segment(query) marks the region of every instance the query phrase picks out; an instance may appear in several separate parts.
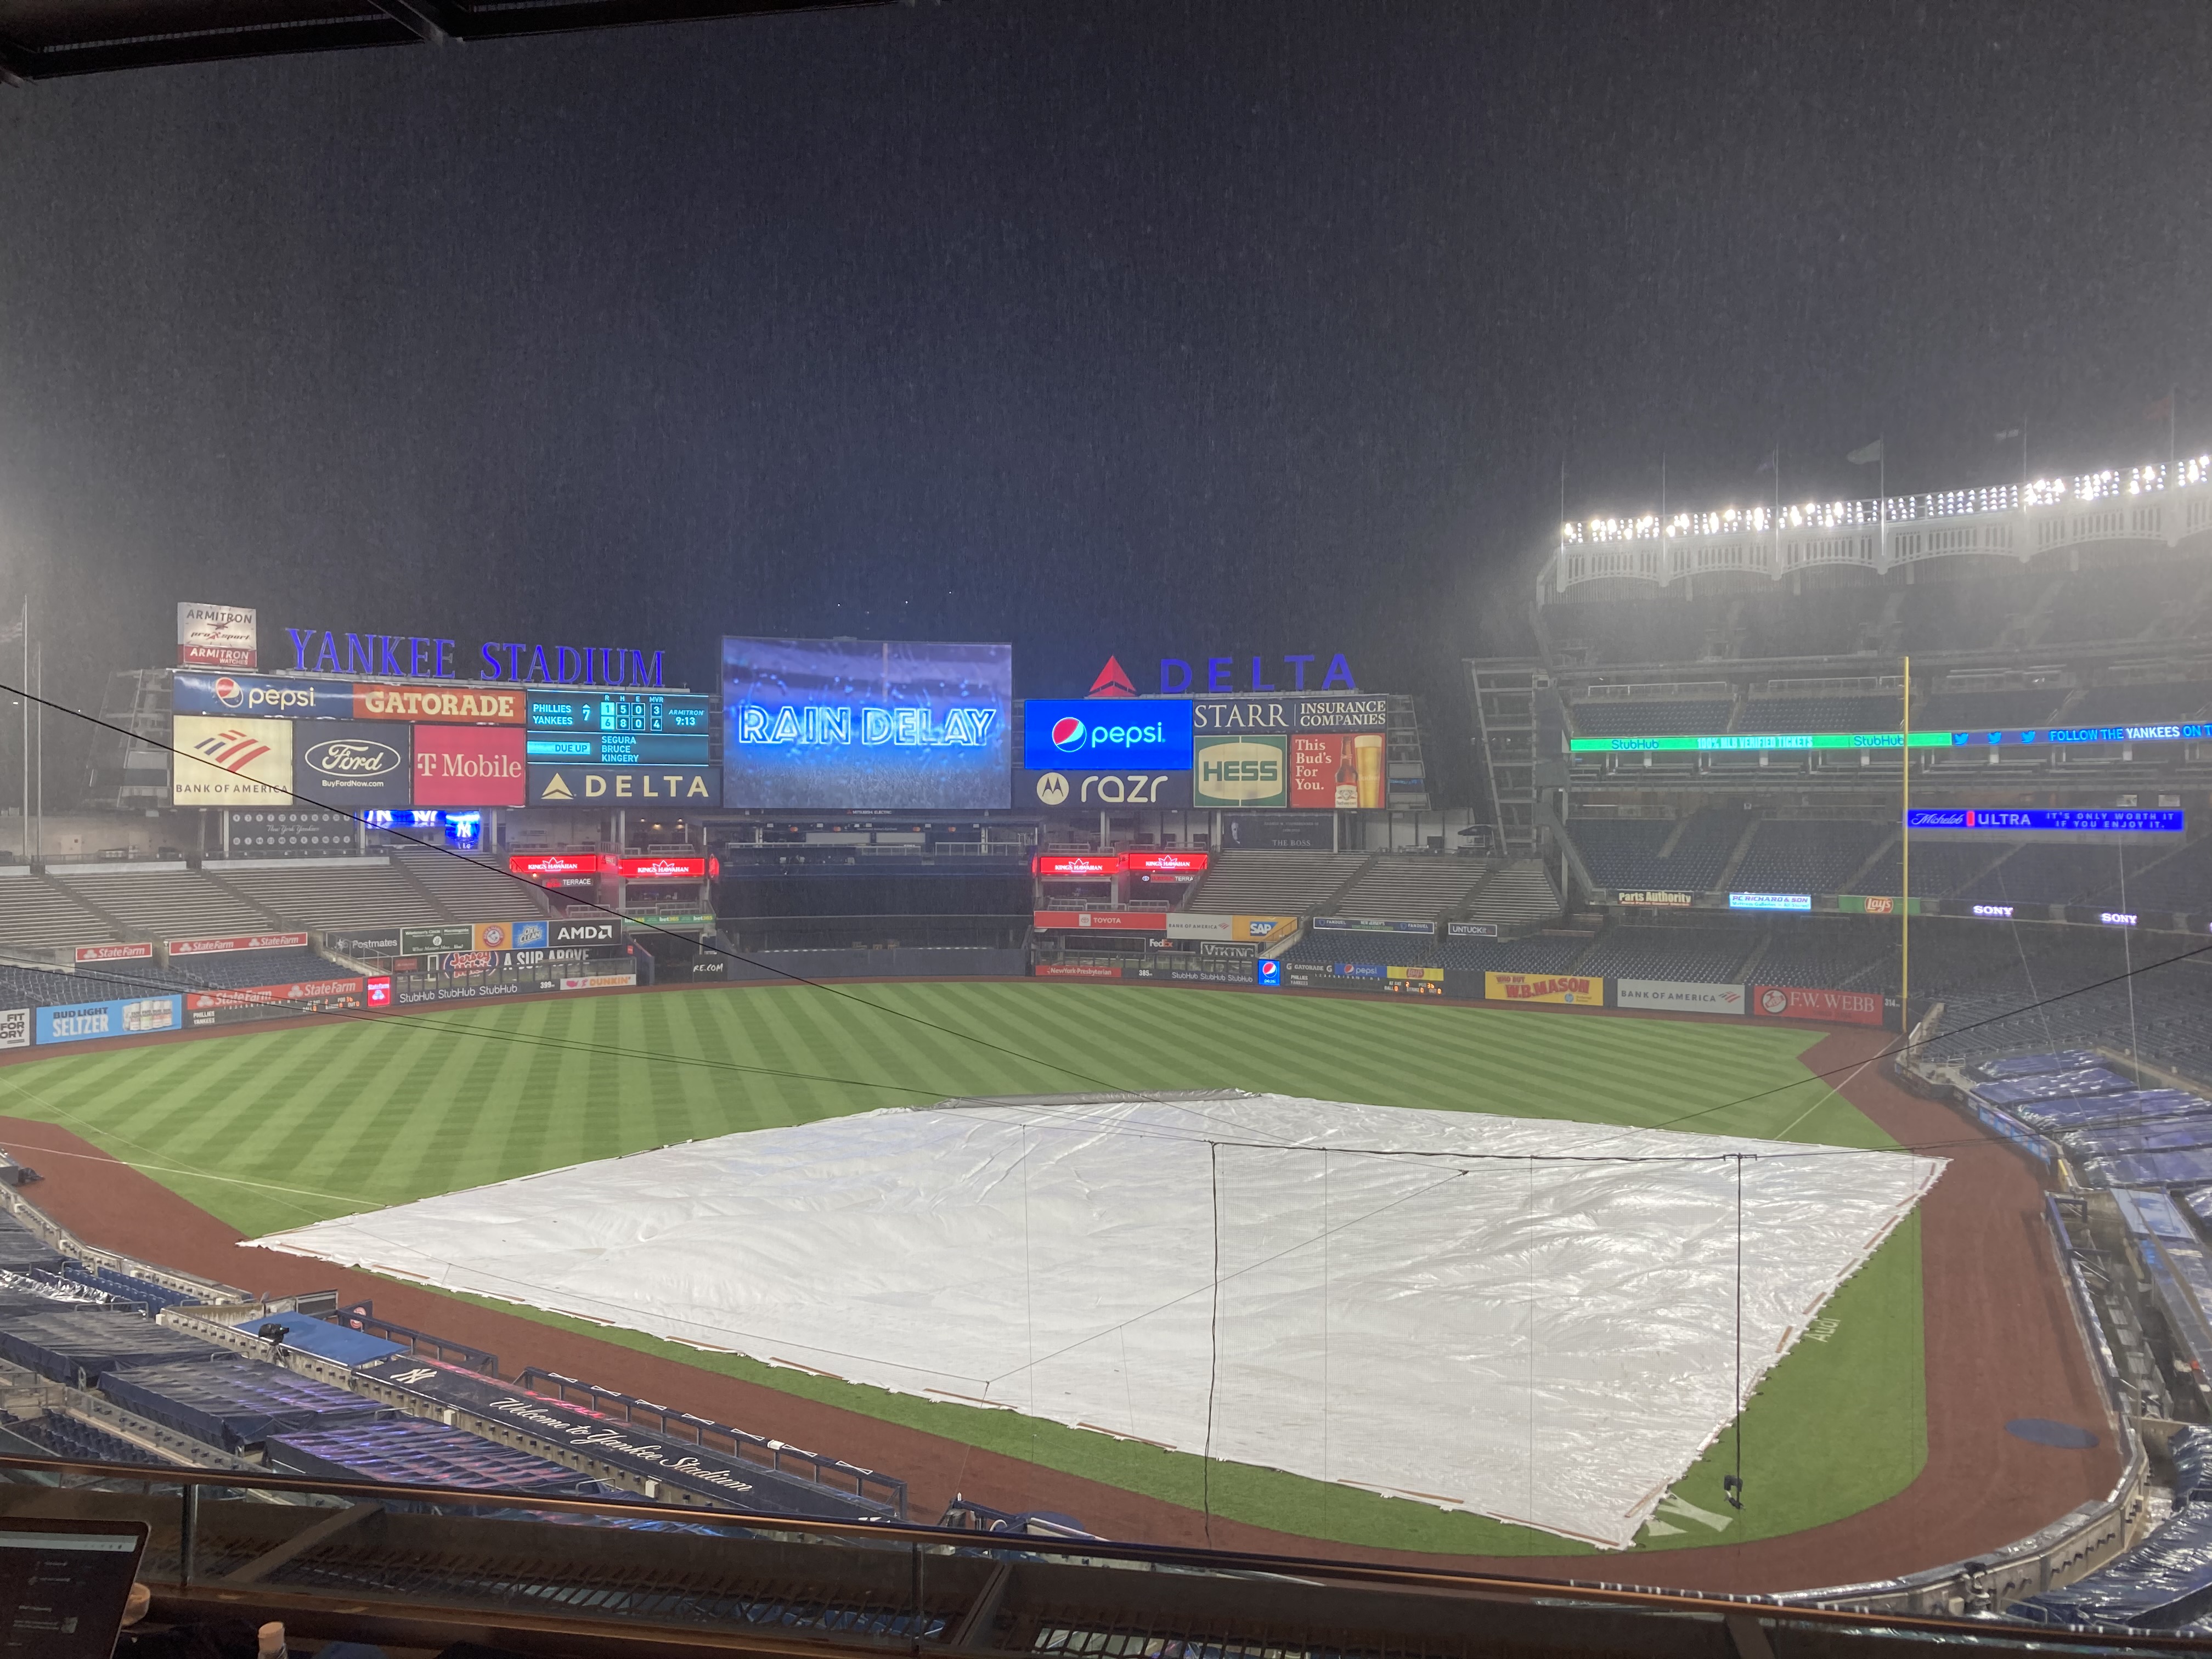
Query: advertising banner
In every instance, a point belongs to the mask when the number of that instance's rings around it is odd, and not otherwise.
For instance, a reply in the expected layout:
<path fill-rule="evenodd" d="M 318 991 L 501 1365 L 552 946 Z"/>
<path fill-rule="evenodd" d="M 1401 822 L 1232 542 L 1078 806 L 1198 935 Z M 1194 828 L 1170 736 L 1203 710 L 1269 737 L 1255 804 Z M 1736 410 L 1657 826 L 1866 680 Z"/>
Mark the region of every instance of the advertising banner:
<path fill-rule="evenodd" d="M 1279 815 L 1260 813 L 1224 815 L 1222 844 L 1226 848 L 1278 850 L 1334 850 L 1336 823 L 1334 812 L 1285 812 Z"/>
<path fill-rule="evenodd" d="M 295 732 L 294 790 L 305 799 L 352 810 L 410 806 L 413 763 L 410 727 L 400 725 L 335 720 Z"/>
<path fill-rule="evenodd" d="M 733 808 L 1004 809 L 1011 805 L 1012 647 L 1009 644 L 724 638 L 721 667 L 725 754 L 721 804 Z"/>
<path fill-rule="evenodd" d="M 367 1007 L 372 1009 L 387 1009 L 392 1006 L 393 991 L 392 981 L 389 974 L 368 976 L 364 981 L 364 1001 Z"/>
<path fill-rule="evenodd" d="M 1060 879 L 1107 880 L 1122 872 L 1126 866 L 1123 855 L 1103 853 L 1100 854 L 1036 854 L 1032 860 L 1032 873 L 1040 878 Z"/>
<path fill-rule="evenodd" d="M 353 716 L 353 689 L 349 684 L 283 679 L 263 676 L 179 669 L 172 677 L 173 713 L 222 716 L 350 720 Z"/>
<path fill-rule="evenodd" d="M 1297 926 L 1297 919 L 1292 916 L 1195 913 L 1167 913 L 1165 919 L 1165 938 L 1194 940 L 1215 939 L 1269 942 L 1279 934 L 1286 934 Z"/>
<path fill-rule="evenodd" d="M 177 609 L 178 666 L 182 667 L 251 668 L 256 665 L 258 655 L 258 621 L 255 609 L 179 601 Z"/>
<path fill-rule="evenodd" d="M 1209 854 L 1202 851 L 1133 851 L 1123 855 L 1125 868 L 1133 873 L 1193 877 L 1204 872 L 1209 866 Z"/>
<path fill-rule="evenodd" d="M 417 807 L 518 806 L 525 804 L 524 735 L 519 727 L 418 725 L 413 728 L 414 766 L 413 805 Z"/>
<path fill-rule="evenodd" d="M 1872 1025 L 1883 1024 L 1885 999 L 1879 994 L 1821 988 L 1761 985 L 1754 987 L 1754 1011 L 1763 1016 Z"/>
<path fill-rule="evenodd" d="M 1024 702 L 1022 763 L 1030 771 L 1187 772 L 1192 766 L 1193 704 L 1184 699 L 1029 699 Z"/>
<path fill-rule="evenodd" d="M 1888 915 L 1897 915 L 1899 901 L 1894 896 L 1840 895 L 1838 899 L 1838 908 L 1842 913 Z M 1917 896 L 1905 901 L 1907 913 L 1915 915 L 1921 914 L 1928 902 Z"/>
<path fill-rule="evenodd" d="M 1047 910 L 1036 910 L 1033 916 L 1033 926 L 1039 929 L 1073 929 L 1168 936 L 1166 912 Z"/>
<path fill-rule="evenodd" d="M 309 933 L 301 932 L 247 935 L 205 937 L 165 941 L 164 951 L 168 957 L 190 957 L 266 949 L 308 949 L 313 940 Z"/>
<path fill-rule="evenodd" d="M 1739 984 L 1620 979 L 1614 982 L 1614 1007 L 1741 1016 L 1745 1012 L 1745 988 Z"/>
<path fill-rule="evenodd" d="M 609 860 L 602 855 L 592 854 L 511 854 L 507 864 L 510 873 L 523 876 L 544 884 L 570 878 L 582 878 L 586 884 L 605 871 Z"/>
<path fill-rule="evenodd" d="M 1258 942 L 1249 941 L 1207 939 L 1197 942 L 1196 954 L 1201 958 L 1249 962 L 1258 960 L 1261 947 Z"/>
<path fill-rule="evenodd" d="M 1194 742 L 1194 805 L 1199 807 L 1283 807 L 1288 805 L 1288 738 L 1279 736 L 1202 738 Z"/>
<path fill-rule="evenodd" d="M 1728 896 L 1729 908 L 1736 909 L 1809 912 L 1812 907 L 1810 895 L 1753 892 L 1730 892 Z"/>
<path fill-rule="evenodd" d="M 1622 890 L 1616 894 L 1616 900 L 1619 904 L 1660 908 L 1678 908 L 1689 907 L 1694 903 L 1695 895 L 1690 892 L 1670 890 Z"/>
<path fill-rule="evenodd" d="M 515 949 L 512 925 L 505 922 L 486 922 L 473 924 L 471 948 L 477 951 L 495 951 Z"/>
<path fill-rule="evenodd" d="M 1187 807 L 1192 805 L 1191 776 L 1189 771 L 1092 771 L 1058 769 L 1041 772 L 1024 770 L 1018 773 L 1013 798 L 1018 805 L 1091 807 L 1127 805 Z"/>
<path fill-rule="evenodd" d="M 151 941 L 82 945 L 73 948 L 73 960 L 79 964 L 128 960 L 148 960 L 154 957 L 155 950 Z"/>
<path fill-rule="evenodd" d="M 1163 961 L 1128 969 L 1122 977 L 1176 982 L 1249 986 L 1255 982 L 1252 963 L 1237 965 L 1224 962 L 1171 965 Z"/>
<path fill-rule="evenodd" d="M 1197 698 L 1194 703 L 1194 729 L 1198 733 L 1326 733 L 1382 732 L 1387 725 L 1389 700 L 1386 696 L 1361 695 L 1292 695 Z"/>
<path fill-rule="evenodd" d="M 617 857 L 609 860 L 614 874 L 627 881 L 701 881 L 719 878 L 719 860 L 708 857 L 655 856 Z"/>
<path fill-rule="evenodd" d="M 560 988 L 565 991 L 623 987 L 634 987 L 636 982 L 635 970 L 617 973 L 565 976 L 560 979 Z"/>
<path fill-rule="evenodd" d="M 186 992 L 185 995 L 185 1009 L 194 1014 L 241 1009 L 264 1009 L 275 1004 L 299 1012 L 331 1007 L 359 1007 L 363 981 L 356 977 L 281 982 L 266 986 Z"/>
<path fill-rule="evenodd" d="M 530 805 L 648 804 L 697 809 L 720 806 L 723 780 L 721 769 L 707 766 L 672 764 L 632 767 L 532 763 L 527 766 L 527 800 Z"/>
<path fill-rule="evenodd" d="M 29 1047 L 32 1042 L 33 1024 L 31 1011 L 27 1008 L 0 1009 L 0 1050 Z"/>
<path fill-rule="evenodd" d="M 1033 976 L 1042 978 L 1066 978 L 1119 981 L 1123 974 L 1119 966 L 1093 963 L 1067 963 L 1041 962 L 1033 965 Z"/>
<path fill-rule="evenodd" d="M 351 686 L 353 706 L 350 716 L 356 720 L 520 726 L 524 723 L 527 697 L 523 690 L 485 687 L 447 688 L 356 684 Z"/>
<path fill-rule="evenodd" d="M 1446 937 L 1453 939 L 1494 939 L 1498 937 L 1498 925 L 1494 923 L 1461 921 L 1445 922 L 1443 930 Z"/>
<path fill-rule="evenodd" d="M 1600 1006 L 1603 1003 L 1604 979 L 1570 975 L 1529 975 L 1490 971 L 1484 974 L 1484 994 L 1486 1000 Z"/>
<path fill-rule="evenodd" d="M 1289 739 L 1290 781 L 1288 805 L 1294 808 L 1379 808 L 1385 805 L 1384 738 L 1380 732 L 1354 735 L 1292 735 Z"/>
<path fill-rule="evenodd" d="M 617 917 L 610 916 L 552 921 L 549 925 L 548 944 L 555 948 L 621 943 L 620 924 Z"/>
<path fill-rule="evenodd" d="M 229 718 L 178 715 L 173 719 L 172 804 L 178 806 L 216 806 L 283 805 L 292 801 L 293 724 L 289 720 Z"/>
<path fill-rule="evenodd" d="M 362 830 L 354 819 L 339 813 L 307 809 L 265 811 L 235 811 L 226 813 L 228 851 L 233 858 L 315 858 L 356 855 L 362 850 Z"/>
<path fill-rule="evenodd" d="M 403 954 L 417 955 L 475 949 L 475 929 L 466 923 L 443 927 L 404 928 L 400 935 L 400 950 Z"/>
<path fill-rule="evenodd" d="M 1381 933 L 1433 937 L 1437 925 L 1430 921 L 1346 917 L 1328 917 L 1315 916 L 1310 923 L 1316 931 L 1345 931 Z"/>
<path fill-rule="evenodd" d="M 324 949 L 345 956 L 369 957 L 386 957 L 399 954 L 401 948 L 401 929 L 392 928 L 356 928 L 326 931 L 320 935 Z"/>
<path fill-rule="evenodd" d="M 1441 968 L 1424 966 L 1405 967 L 1392 965 L 1386 969 L 1384 990 L 1393 994 L 1443 997 L 1445 994 L 1445 970 Z"/>
<path fill-rule="evenodd" d="M 173 994 L 123 1000 L 112 1000 L 36 1009 L 36 1040 L 40 1045 L 179 1030 L 182 1024 L 180 996 Z"/>

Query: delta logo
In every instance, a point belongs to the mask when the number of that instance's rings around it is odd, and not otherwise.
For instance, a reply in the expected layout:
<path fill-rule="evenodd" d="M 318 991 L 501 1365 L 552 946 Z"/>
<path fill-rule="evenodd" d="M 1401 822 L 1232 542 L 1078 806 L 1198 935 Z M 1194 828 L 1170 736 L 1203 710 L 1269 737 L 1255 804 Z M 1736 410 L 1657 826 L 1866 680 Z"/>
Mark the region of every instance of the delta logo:
<path fill-rule="evenodd" d="M 205 757 L 210 763 L 234 774 L 242 773 L 245 768 L 271 752 L 270 747 L 257 738 L 233 729 L 226 729 L 195 744 L 194 750 Z"/>
<path fill-rule="evenodd" d="M 1087 697 L 1098 699 L 1133 698 L 1136 695 L 1133 683 L 1115 656 L 1110 655 L 1085 694 Z"/>

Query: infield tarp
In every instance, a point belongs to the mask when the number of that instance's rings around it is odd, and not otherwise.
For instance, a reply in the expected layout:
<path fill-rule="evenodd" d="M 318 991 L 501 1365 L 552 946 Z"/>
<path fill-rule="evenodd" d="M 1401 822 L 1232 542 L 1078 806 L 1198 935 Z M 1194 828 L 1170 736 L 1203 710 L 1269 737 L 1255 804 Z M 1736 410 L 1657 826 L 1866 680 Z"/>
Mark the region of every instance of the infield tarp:
<path fill-rule="evenodd" d="M 1209 1100 L 976 1103 L 890 1110 L 665 1148 L 275 1234 L 257 1243 L 943 1401 L 997 1407 L 1534 1525 L 1607 1547 L 1628 1546 L 1656 1504 L 1735 1416 L 1737 1182 L 1741 1158 L 1744 1379 L 1751 1389 L 1938 1176 L 1942 1162 L 1909 1155 L 1267 1096 Z"/>
<path fill-rule="evenodd" d="M 2008 1082 L 1986 1083 L 1974 1085 L 1970 1092 L 1978 1098 L 2001 1107 L 2010 1108 L 2033 1102 L 2061 1098 L 2134 1091 L 2136 1085 L 2108 1069 L 2100 1067 L 2062 1073 L 2046 1073 Z"/>

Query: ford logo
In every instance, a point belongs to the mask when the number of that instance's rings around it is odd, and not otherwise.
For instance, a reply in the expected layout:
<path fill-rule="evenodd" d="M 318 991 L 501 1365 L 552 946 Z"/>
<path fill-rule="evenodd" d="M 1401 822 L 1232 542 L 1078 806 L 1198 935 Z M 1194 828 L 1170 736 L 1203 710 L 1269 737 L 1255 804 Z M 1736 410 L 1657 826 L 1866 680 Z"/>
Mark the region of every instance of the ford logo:
<path fill-rule="evenodd" d="M 372 779 L 388 775 L 402 770 L 402 761 L 398 750 L 389 744 L 368 739 L 337 738 L 316 743 L 307 748 L 305 760 L 313 773 L 325 777 Z"/>

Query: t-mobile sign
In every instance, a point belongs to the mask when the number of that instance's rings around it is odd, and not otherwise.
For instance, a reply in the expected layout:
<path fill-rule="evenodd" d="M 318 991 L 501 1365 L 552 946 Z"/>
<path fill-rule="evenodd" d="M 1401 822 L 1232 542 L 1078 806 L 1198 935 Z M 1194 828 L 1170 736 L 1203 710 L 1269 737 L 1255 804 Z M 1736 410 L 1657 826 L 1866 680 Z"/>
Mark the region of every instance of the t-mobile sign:
<path fill-rule="evenodd" d="M 413 803 L 416 807 L 480 807 L 520 806 L 525 799 L 525 735 L 522 728 L 483 726 L 444 726 L 418 725 L 413 728 L 415 769 Z"/>

